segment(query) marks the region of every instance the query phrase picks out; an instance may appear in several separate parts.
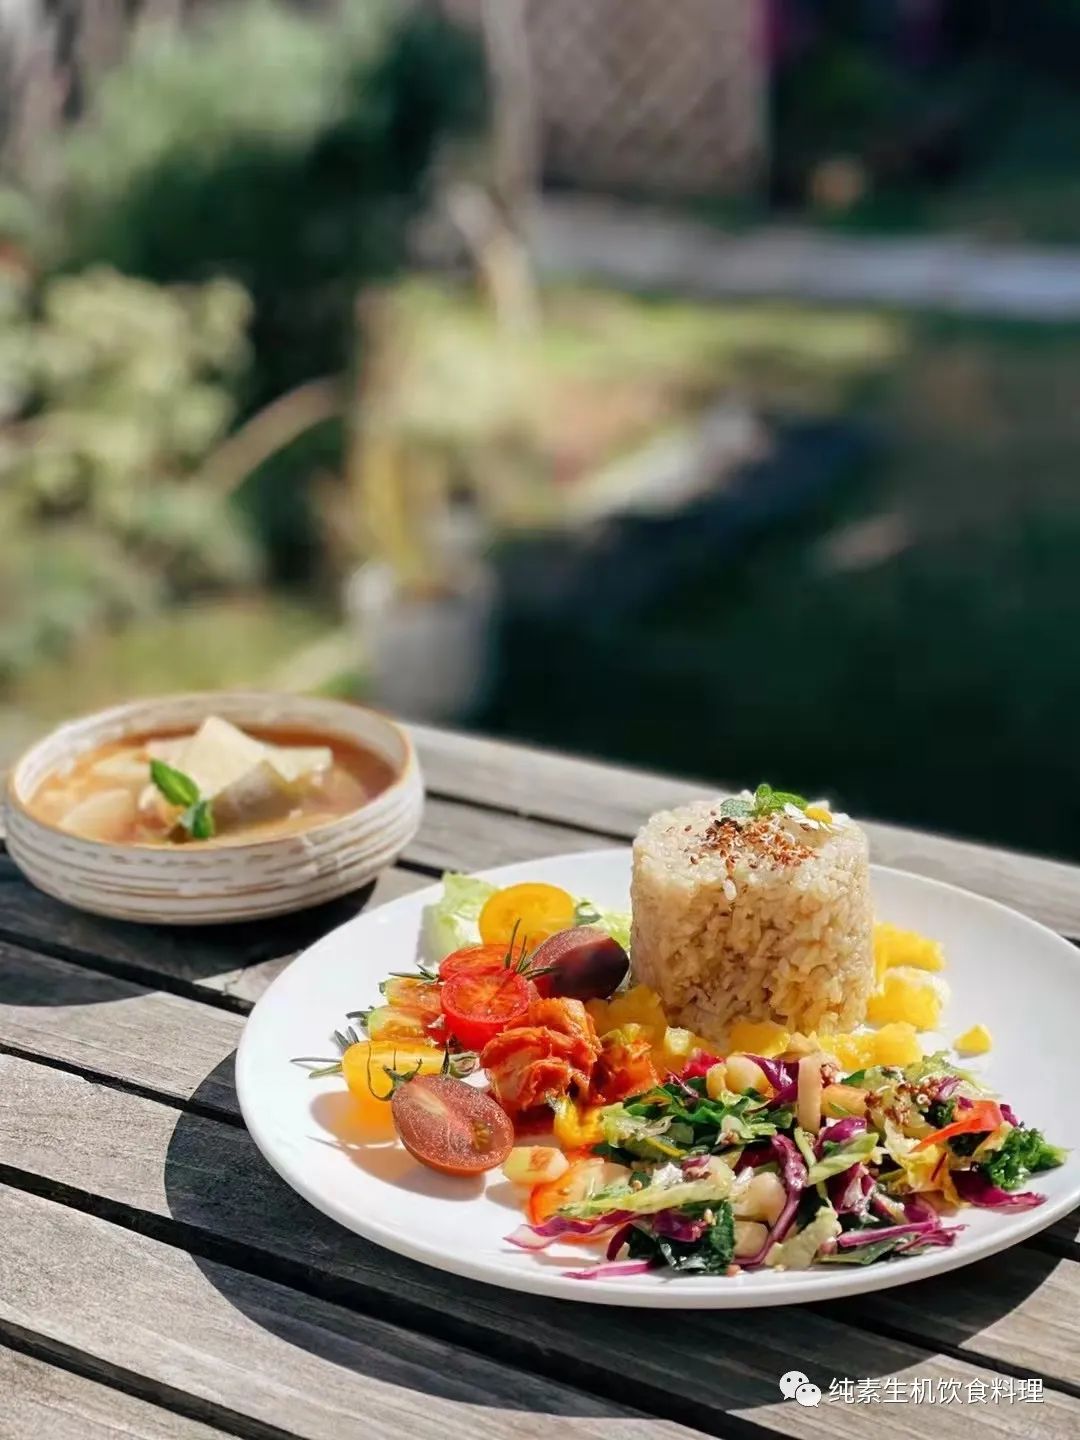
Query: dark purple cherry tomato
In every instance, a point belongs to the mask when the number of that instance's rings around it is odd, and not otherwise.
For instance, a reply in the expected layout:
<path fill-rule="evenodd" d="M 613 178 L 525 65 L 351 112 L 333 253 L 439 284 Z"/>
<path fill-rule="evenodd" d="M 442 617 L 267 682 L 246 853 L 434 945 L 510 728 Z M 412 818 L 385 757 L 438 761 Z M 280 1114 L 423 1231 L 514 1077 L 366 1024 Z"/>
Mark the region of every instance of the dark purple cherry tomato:
<path fill-rule="evenodd" d="M 607 933 L 597 927 L 582 926 L 559 932 L 545 940 L 530 957 L 530 971 L 546 970 L 550 973 L 536 975 L 536 988 L 542 996 L 562 996 L 583 1000 L 605 998 L 612 994 L 625 977 L 629 967 L 629 958 L 622 946 Z"/>

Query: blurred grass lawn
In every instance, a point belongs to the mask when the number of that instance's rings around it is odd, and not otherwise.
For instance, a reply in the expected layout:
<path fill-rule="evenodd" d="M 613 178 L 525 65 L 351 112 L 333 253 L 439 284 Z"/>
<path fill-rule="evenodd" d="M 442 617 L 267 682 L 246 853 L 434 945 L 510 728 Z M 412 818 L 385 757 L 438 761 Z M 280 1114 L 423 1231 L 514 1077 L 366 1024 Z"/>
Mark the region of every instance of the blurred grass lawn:
<path fill-rule="evenodd" d="M 188 605 L 113 633 L 101 632 L 81 641 L 65 656 L 42 661 L 13 687 L 0 709 L 0 765 L 50 725 L 76 714 L 130 698 L 182 690 L 257 686 L 271 681 L 277 670 L 303 649 L 319 641 L 333 622 L 325 613 L 297 602 L 259 594 Z"/>

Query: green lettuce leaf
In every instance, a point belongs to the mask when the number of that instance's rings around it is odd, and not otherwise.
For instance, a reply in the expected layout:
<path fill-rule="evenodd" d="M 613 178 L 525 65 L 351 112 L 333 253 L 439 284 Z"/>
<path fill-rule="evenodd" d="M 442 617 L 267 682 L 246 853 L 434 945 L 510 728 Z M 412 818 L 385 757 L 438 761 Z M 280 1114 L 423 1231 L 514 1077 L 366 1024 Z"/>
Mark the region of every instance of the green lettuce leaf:
<path fill-rule="evenodd" d="M 667 1166 L 654 1172 L 651 1183 L 635 1190 L 628 1182 L 606 1187 L 583 1200 L 566 1205 L 557 1212 L 559 1216 L 577 1219 L 588 1219 L 616 1210 L 642 1215 L 655 1214 L 663 1210 L 699 1203 L 709 1204 L 727 1199 L 731 1192 L 735 1176 L 727 1166 L 717 1160 L 708 1175 L 700 1179 L 685 1181 L 677 1167 Z"/>
<path fill-rule="evenodd" d="M 811 1266 L 822 1244 L 840 1234 L 841 1226 L 835 1211 L 829 1206 L 823 1206 L 809 1223 L 784 1242 L 773 1246 L 766 1257 L 765 1264 L 770 1267 L 782 1266 L 786 1269 L 803 1269 Z"/>
<path fill-rule="evenodd" d="M 810 1165 L 807 1177 L 807 1184 L 817 1184 L 843 1172 L 856 1164 L 867 1160 L 878 1144 L 878 1137 L 874 1131 L 866 1131 L 844 1142 L 833 1144 L 825 1143 L 823 1156 Z"/>
<path fill-rule="evenodd" d="M 575 924 L 592 926 L 601 929 L 613 938 L 626 950 L 630 949 L 631 917 L 630 913 L 603 909 L 586 899 L 580 899 L 577 903 L 575 911 Z"/>
<path fill-rule="evenodd" d="M 435 965 L 458 948 L 480 943 L 478 920 L 484 904 L 497 888 L 490 882 L 463 874 L 448 872 L 443 877 L 443 893 L 438 901 L 424 908 L 421 938 L 423 958 Z"/>
<path fill-rule="evenodd" d="M 671 1115 L 651 1118 L 631 1113 L 622 1103 L 606 1106 L 601 1113 L 600 1120 L 608 1153 L 618 1152 L 637 1159 L 660 1161 L 681 1158 L 693 1143 L 693 1132 L 687 1127 L 679 1127 L 674 1138 L 667 1133 L 674 1127 Z"/>

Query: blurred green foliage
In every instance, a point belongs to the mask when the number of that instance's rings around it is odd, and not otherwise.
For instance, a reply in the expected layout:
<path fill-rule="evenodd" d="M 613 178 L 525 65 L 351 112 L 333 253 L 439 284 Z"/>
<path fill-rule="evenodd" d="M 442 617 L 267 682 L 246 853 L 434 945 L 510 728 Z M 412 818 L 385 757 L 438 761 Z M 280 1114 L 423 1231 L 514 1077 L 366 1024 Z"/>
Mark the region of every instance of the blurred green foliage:
<path fill-rule="evenodd" d="M 401 263 L 407 223 L 421 199 L 438 140 L 481 115 L 481 71 L 474 43 L 427 11 L 382 0 L 352 0 L 329 23 L 261 0 L 216 11 L 179 35 L 152 36 L 104 81 L 89 114 L 62 145 L 61 172 L 70 265 L 104 261 L 127 273 L 170 283 L 230 275 L 246 286 L 254 301 L 252 336 L 256 357 L 252 403 L 272 397 L 305 379 L 343 369 L 348 360 L 354 324 L 353 299 L 360 282 L 392 272 Z"/>
<path fill-rule="evenodd" d="M 103 622 L 145 612 L 179 595 L 246 584 L 258 576 L 261 558 L 239 519 L 198 475 L 200 462 L 233 420 L 236 390 L 251 361 L 246 333 L 252 307 L 244 289 L 227 280 L 167 289 L 100 268 L 82 274 L 54 277 L 36 294 L 25 280 L 0 284 L 0 682 Z"/>
<path fill-rule="evenodd" d="M 213 10 L 178 31 L 160 26 L 140 32 L 128 57 L 105 76 L 80 121 L 58 136 L 48 165 L 49 186 L 32 195 L 0 189 L 0 688 L 80 640 L 183 599 L 246 590 L 259 578 L 311 578 L 318 541 L 305 483 L 313 467 L 340 465 L 340 425 L 306 438 L 250 477 L 233 503 L 218 493 L 205 463 L 237 419 L 306 379 L 340 372 L 352 363 L 356 341 L 355 296 L 366 283 L 393 272 L 402 261 L 407 224 L 422 200 L 438 141 L 483 113 L 477 46 L 429 12 L 389 0 L 350 0 L 331 16 L 252 0 Z"/>

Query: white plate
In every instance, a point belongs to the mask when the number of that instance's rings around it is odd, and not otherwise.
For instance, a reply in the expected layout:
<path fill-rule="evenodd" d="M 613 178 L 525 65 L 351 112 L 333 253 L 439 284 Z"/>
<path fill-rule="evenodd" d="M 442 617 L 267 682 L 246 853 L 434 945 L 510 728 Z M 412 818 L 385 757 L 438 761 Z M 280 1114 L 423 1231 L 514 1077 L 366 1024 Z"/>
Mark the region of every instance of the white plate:
<path fill-rule="evenodd" d="M 562 1271 L 591 1261 L 592 1251 L 566 1246 L 531 1255 L 506 1244 L 503 1237 L 523 1218 L 499 1172 L 476 1182 L 450 1179 L 418 1165 L 395 1143 L 365 1146 L 348 1135 L 349 1100 L 339 1076 L 312 1081 L 289 1057 L 334 1054 L 328 1036 L 349 1011 L 377 1002 L 379 980 L 414 963 L 421 909 L 439 894 L 438 885 L 399 899 L 334 930 L 294 961 L 263 996 L 246 1025 L 237 1060 L 237 1087 L 245 1121 L 267 1160 L 301 1195 L 348 1228 L 398 1253 L 460 1275 L 523 1291 L 584 1301 L 655 1307 L 728 1308 L 821 1300 L 895 1285 L 953 1269 L 1020 1241 L 1069 1211 L 1080 1199 L 1080 1046 L 1076 1032 L 1080 1007 L 1080 955 L 1062 938 L 1005 907 L 944 884 L 875 866 L 873 885 L 878 918 L 929 934 L 944 942 L 950 991 L 944 1042 L 980 1020 L 994 1033 L 993 1051 L 971 1065 L 1030 1124 L 1073 1152 L 1064 1166 L 1033 1178 L 1031 1186 L 1047 1195 L 1042 1207 L 1010 1214 L 968 1209 L 954 1248 L 865 1267 L 825 1267 L 799 1272 L 761 1272 L 734 1278 L 653 1274 L 586 1281 L 568 1279 Z M 619 849 L 576 854 L 483 872 L 498 883 L 543 879 L 612 908 L 628 908 L 629 850 Z"/>

